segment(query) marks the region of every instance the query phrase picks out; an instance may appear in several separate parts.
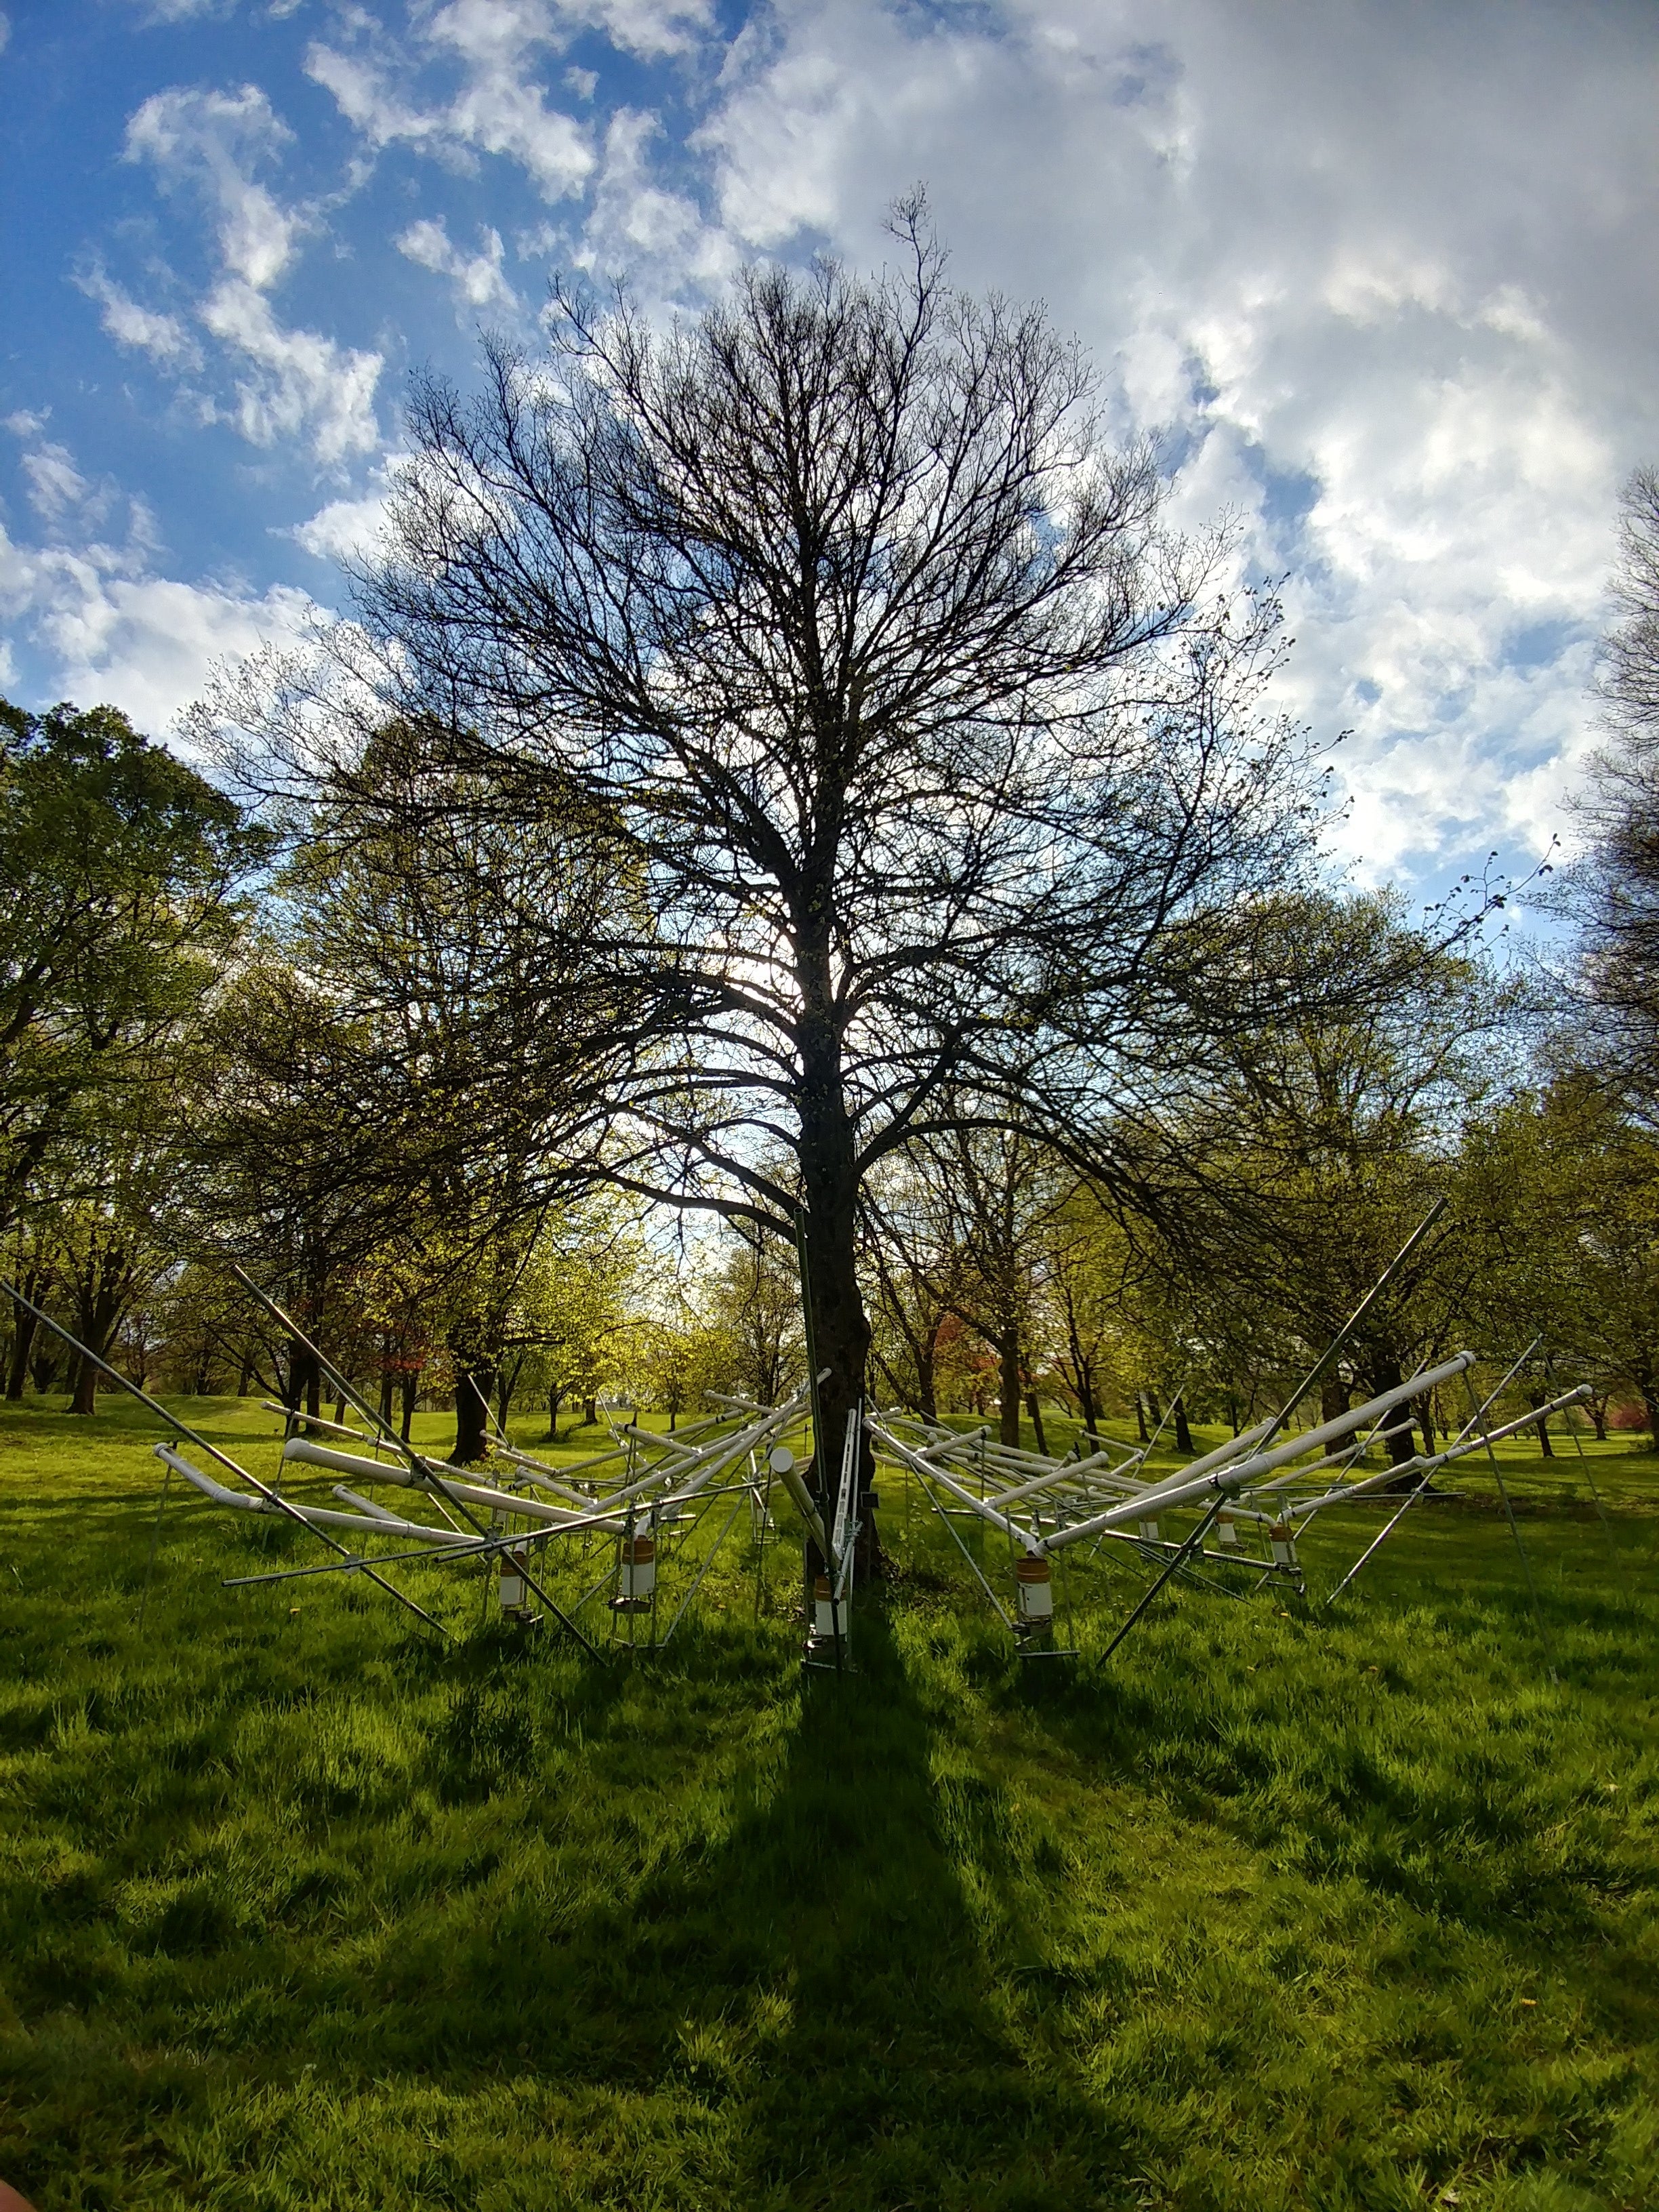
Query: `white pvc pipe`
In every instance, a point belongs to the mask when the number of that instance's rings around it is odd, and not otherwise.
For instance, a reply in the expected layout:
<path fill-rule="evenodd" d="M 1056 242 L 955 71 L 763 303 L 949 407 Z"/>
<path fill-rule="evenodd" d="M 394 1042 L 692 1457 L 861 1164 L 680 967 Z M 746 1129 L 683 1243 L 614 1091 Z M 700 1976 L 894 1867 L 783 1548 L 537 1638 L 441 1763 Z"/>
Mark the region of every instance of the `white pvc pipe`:
<path fill-rule="evenodd" d="M 1043 1540 L 1042 1548 L 1048 1553 L 1087 1536 L 1121 1526 L 1157 1510 L 1181 1505 L 1206 1496 L 1234 1496 L 1255 1478 L 1370 1423 L 1393 1407 L 1456 1376 L 1474 1364 L 1475 1354 L 1464 1351 L 1433 1370 L 1424 1370 L 1381 1396 L 1286 1443 L 1194 1480 L 1190 1469 L 1167 1483 L 1150 1488 L 1135 1499 L 1057 1532 Z"/>
<path fill-rule="evenodd" d="M 1415 1472 L 1431 1475 L 1447 1464 L 1480 1451 L 1487 1443 L 1499 1441 L 1589 1395 L 1590 1385 L 1582 1384 L 1554 1399 L 1483 1433 L 1462 1436 L 1439 1453 L 1431 1455 L 1420 1455 L 1312 1499 L 1288 1504 L 1285 1510 L 1303 1518 L 1326 1506 L 1340 1503 Z"/>
<path fill-rule="evenodd" d="M 590 1507 L 583 1513 L 547 1504 L 540 1500 L 492 1486 L 459 1481 L 422 1467 L 421 1473 L 388 1462 L 373 1462 L 301 1438 L 293 1438 L 284 1446 L 283 1460 L 407 1487 L 424 1489 L 430 1486 L 435 1494 L 483 1506 L 514 1513 L 556 1528 L 574 1525 L 592 1525 L 607 1511 L 607 1504 Z"/>
<path fill-rule="evenodd" d="M 291 1510 L 313 1526 L 349 1529 L 362 1534 L 395 1534 L 449 1548 L 465 1545 L 473 1540 L 459 1537 L 452 1531 L 434 1529 L 429 1525 L 392 1518 L 382 1520 L 364 1514 L 337 1512 L 329 1509 L 301 1505 L 288 1500 Z M 268 1516 L 280 1510 L 268 1500 L 229 1489 L 198 1470 L 168 1446 L 157 1443 L 154 1453 L 215 1504 Z"/>

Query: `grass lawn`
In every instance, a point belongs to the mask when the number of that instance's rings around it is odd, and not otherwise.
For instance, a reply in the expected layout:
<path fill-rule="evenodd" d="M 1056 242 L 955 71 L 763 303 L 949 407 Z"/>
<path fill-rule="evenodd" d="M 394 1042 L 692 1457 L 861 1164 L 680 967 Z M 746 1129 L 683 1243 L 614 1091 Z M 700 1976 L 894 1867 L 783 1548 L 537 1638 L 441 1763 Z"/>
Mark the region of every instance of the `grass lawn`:
<path fill-rule="evenodd" d="M 477 1577 L 397 1571 L 461 1636 L 446 1650 L 378 1592 L 332 1577 L 227 1591 L 220 1577 L 323 1557 L 298 1531 L 238 1522 L 175 1489 L 161 1520 L 148 1417 L 110 1400 L 90 1422 L 30 1405 L 0 1414 L 0 2172 L 46 2211 L 402 2207 L 999 2212 L 1461 2207 L 1534 2212 L 1659 2205 L 1658 1465 L 1624 1444 L 1541 1463 L 1532 1439 L 1508 1449 L 1538 1613 L 1486 1478 L 1411 1516 L 1351 1596 L 1330 1609 L 1188 1591 L 1164 1600 L 1109 1663 L 1098 1653 L 1139 1585 L 1103 1559 L 1073 1573 L 1079 1660 L 1019 1667 L 939 1528 L 884 1476 L 895 1583 L 859 1613 L 857 1673 L 801 1679 L 787 1549 L 757 1613 L 751 1555 L 731 1546 L 665 1652 L 587 1661 L 559 1639 L 489 1626 Z M 1380 1522 L 1358 1508 L 1304 1548 L 1316 1597 Z M 203 1401 L 191 1415 L 234 1452 L 275 1425 L 234 1401 Z M 1609 1527 L 1589 1501 L 1586 1465 L 1601 1479 Z"/>

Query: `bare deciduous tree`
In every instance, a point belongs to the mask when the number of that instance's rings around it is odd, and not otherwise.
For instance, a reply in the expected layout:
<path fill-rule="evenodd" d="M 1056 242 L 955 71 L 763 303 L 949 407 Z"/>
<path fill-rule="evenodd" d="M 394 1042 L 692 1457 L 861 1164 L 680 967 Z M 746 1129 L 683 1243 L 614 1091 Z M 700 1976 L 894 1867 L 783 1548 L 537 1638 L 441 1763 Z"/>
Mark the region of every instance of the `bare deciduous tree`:
<path fill-rule="evenodd" d="M 1297 733 L 1258 711 L 1279 646 L 1275 605 L 1220 588 L 1224 545 L 1168 535 L 1155 457 L 1107 444 L 1085 362 L 1041 313 L 953 290 L 918 204 L 896 217 L 900 270 L 860 282 L 836 266 L 744 271 L 726 302 L 662 337 L 624 302 L 604 315 L 560 293 L 550 362 L 490 349 L 486 388 L 469 403 L 437 384 L 418 392 L 386 553 L 357 578 L 378 715 L 395 712 L 497 805 L 542 817 L 573 804 L 601 810 L 629 839 L 651 930 L 608 955 L 629 971 L 601 1070 L 614 1176 L 634 1188 L 792 1237 L 803 1224 L 826 1437 L 833 1455 L 863 1382 L 870 1337 L 855 1264 L 860 1188 L 883 1158 L 957 1119 L 1031 1133 L 1094 1158 L 1131 1085 L 1152 1100 L 1232 996 L 1212 981 L 1242 903 L 1300 867 L 1312 799 Z M 349 750 L 337 744 L 330 773 L 350 780 Z"/>

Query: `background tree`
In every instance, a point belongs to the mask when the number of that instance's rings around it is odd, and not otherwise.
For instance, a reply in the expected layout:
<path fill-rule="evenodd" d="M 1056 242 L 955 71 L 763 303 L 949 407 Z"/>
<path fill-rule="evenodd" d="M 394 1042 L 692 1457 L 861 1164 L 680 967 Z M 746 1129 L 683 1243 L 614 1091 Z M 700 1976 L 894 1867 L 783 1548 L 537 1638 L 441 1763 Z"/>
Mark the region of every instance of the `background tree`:
<path fill-rule="evenodd" d="M 10 1219 L 55 1144 L 68 1159 L 96 1160 L 98 1138 L 149 1087 L 166 1080 L 161 1056 L 198 1012 L 239 931 L 238 891 L 270 856 L 270 834 L 246 824 L 238 806 L 171 754 L 139 736 L 118 710 L 100 706 L 80 714 L 66 704 L 36 715 L 0 700 L 0 1221 Z"/>
<path fill-rule="evenodd" d="M 1634 472 L 1623 495 L 1620 562 L 1612 586 L 1619 617 L 1604 642 L 1601 690 L 1610 743 L 1594 761 L 1581 811 L 1589 842 L 1582 857 L 1560 879 L 1554 903 L 1579 924 L 1579 963 L 1571 996 L 1577 1003 L 1566 1056 L 1596 1070 L 1650 1123 L 1659 1116 L 1659 471 L 1649 467 Z"/>

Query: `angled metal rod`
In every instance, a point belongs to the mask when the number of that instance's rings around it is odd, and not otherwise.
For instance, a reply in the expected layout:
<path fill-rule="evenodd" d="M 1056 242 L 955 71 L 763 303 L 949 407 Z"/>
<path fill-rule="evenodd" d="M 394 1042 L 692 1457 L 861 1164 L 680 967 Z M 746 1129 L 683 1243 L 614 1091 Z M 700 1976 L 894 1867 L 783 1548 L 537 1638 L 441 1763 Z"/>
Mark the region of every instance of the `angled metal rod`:
<path fill-rule="evenodd" d="M 1611 1523 L 1603 1504 L 1601 1492 L 1577 1426 L 1573 1426 L 1571 1431 L 1581 1468 L 1589 1484 L 1617 1581 L 1627 1602 L 1631 1600 L 1632 1593 L 1630 1582 L 1614 1542 Z M 1553 1357 L 1547 1352 L 1544 1362 L 1547 1375 L 1553 1383 L 1559 1383 Z"/>
<path fill-rule="evenodd" d="M 665 1648 L 730 1532 L 746 1501 L 740 1496 L 714 1540 L 665 1632 L 659 1648 Z"/>
<path fill-rule="evenodd" d="M 266 1501 L 341 1556 L 349 1556 L 345 1547 L 325 1531 L 315 1527 L 278 1492 L 236 1462 L 140 1387 L 94 1353 L 46 1312 L 26 1298 L 12 1285 L 0 1278 L 0 1286 L 82 1357 L 161 1418 L 167 1425 L 240 1480 L 251 1484 Z M 448 1641 L 451 1633 L 421 1606 L 371 1569 L 364 1569 L 369 1578 Z"/>
<path fill-rule="evenodd" d="M 1204 1538 L 1228 1500 L 1218 1498 L 1144 1593 L 1100 1656 L 1103 1664 L 1146 1612 L 1165 1584 L 1181 1568 L 1194 1551 L 1201 1549 Z"/>
<path fill-rule="evenodd" d="M 1419 1482 L 1358 1559 L 1321 1602 L 1327 1607 L 1352 1583 L 1404 1516 L 1425 1493 L 1437 1468 L 1431 1466 L 1424 1472 Z"/>
<path fill-rule="evenodd" d="M 1284 1425 L 1297 1405 L 1312 1391 L 1335 1360 L 1343 1344 L 1369 1311 L 1393 1275 L 1446 1210 L 1449 1199 L 1443 1193 L 1433 1205 L 1334 1338 L 1295 1392 L 1272 1419 L 1260 1449 L 1264 1449 Z"/>
<path fill-rule="evenodd" d="M 918 1473 L 915 1478 L 921 1482 L 925 1494 L 983 1589 L 994 1610 L 1012 1633 L 1017 1633 L 1014 1621 L 1005 1610 L 980 1566 L 956 1529 L 947 1511 L 940 1504 L 926 1477 Z"/>
<path fill-rule="evenodd" d="M 236 1261 L 228 1263 L 234 1277 L 313 1357 L 337 1389 L 423 1481 L 434 1485 L 439 1492 L 481 1537 L 488 1540 L 493 1533 L 475 1514 L 445 1479 L 400 1438 L 369 1403 L 274 1298 L 270 1297 Z M 598 1650 L 539 1583 L 526 1569 L 521 1570 L 522 1579 L 575 1639 L 593 1656 L 599 1656 Z"/>
<path fill-rule="evenodd" d="M 1504 1505 L 1509 1527 L 1519 1556 L 1552 1683 L 1559 1682 L 1551 1642 L 1544 1621 L 1540 1603 L 1528 1554 L 1523 1543 L 1511 1501 L 1485 1419 L 1484 1410 L 1475 1404 L 1474 1391 L 1466 1374 L 1462 1380 L 1474 1411 L 1474 1417 Z"/>

